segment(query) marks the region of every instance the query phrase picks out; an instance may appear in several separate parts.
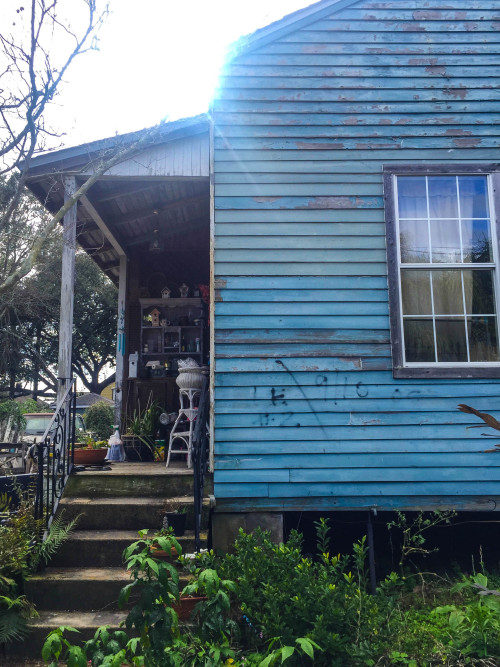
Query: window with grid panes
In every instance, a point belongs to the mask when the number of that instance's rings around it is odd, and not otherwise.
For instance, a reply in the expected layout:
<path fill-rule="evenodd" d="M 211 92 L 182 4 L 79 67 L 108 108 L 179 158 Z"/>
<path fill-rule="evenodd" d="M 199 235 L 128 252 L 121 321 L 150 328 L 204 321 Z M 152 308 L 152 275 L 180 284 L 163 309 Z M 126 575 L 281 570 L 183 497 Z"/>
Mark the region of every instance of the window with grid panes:
<path fill-rule="evenodd" d="M 392 253 L 390 274 L 392 339 L 397 345 L 397 365 L 411 375 L 411 369 L 435 369 L 464 368 L 498 368 L 500 360 L 498 341 L 497 247 L 491 175 L 484 173 L 391 173 L 390 193 L 391 220 L 387 222 L 392 226 L 388 254 Z"/>

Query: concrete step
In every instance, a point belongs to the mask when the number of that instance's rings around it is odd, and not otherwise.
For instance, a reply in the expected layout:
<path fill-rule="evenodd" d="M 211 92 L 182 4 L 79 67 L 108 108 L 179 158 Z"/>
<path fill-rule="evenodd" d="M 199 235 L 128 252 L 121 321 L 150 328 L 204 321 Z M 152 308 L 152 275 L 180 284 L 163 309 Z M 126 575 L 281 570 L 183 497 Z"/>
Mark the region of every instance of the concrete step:
<path fill-rule="evenodd" d="M 60 509 L 64 509 L 66 520 L 81 514 L 76 530 L 126 530 L 137 531 L 146 528 L 160 529 L 162 525 L 163 509 L 166 498 L 136 497 L 107 497 L 99 498 L 68 496 L 64 495 L 60 503 Z M 192 497 L 187 496 L 168 499 L 173 504 L 180 507 L 185 507 L 187 515 L 186 527 L 189 530 L 194 528 L 194 509 Z M 205 499 L 203 505 L 202 528 L 206 529 L 208 525 L 209 500 Z"/>
<path fill-rule="evenodd" d="M 118 610 L 117 600 L 121 589 L 131 581 L 130 573 L 123 568 L 56 568 L 51 567 L 27 580 L 25 587 L 25 593 L 38 609 L 49 609 L 53 611 L 111 611 Z M 187 584 L 189 578 L 181 576 L 180 588 Z"/>
<path fill-rule="evenodd" d="M 124 549 L 139 538 L 136 531 L 120 530 L 82 530 L 74 532 L 70 538 L 63 544 L 51 561 L 51 567 L 116 567 L 122 565 L 122 556 Z M 185 536 L 176 538 L 179 542 L 183 553 L 192 553 L 195 549 L 195 539 L 193 531 L 186 531 Z M 202 544 L 206 544 L 207 535 L 205 531 L 201 536 Z M 149 535 L 154 535 L 152 530 Z"/>
<path fill-rule="evenodd" d="M 193 495 L 193 472 L 185 466 L 165 468 L 165 463 L 113 463 L 110 470 L 88 470 L 71 475 L 65 490 L 65 497 L 74 496 L 78 497 L 89 496 L 94 498 L 101 497 L 153 496 L 162 498 Z M 205 495 L 213 494 L 213 478 L 212 474 L 207 474 L 205 480 Z"/>
<path fill-rule="evenodd" d="M 76 611 L 72 612 L 52 610 L 39 612 L 39 617 L 30 621 L 31 632 L 27 640 L 9 645 L 7 655 L 9 661 L 21 656 L 25 658 L 41 658 L 41 649 L 46 638 L 49 633 L 61 626 L 67 626 L 72 627 L 79 631 L 78 633 L 65 633 L 66 638 L 72 643 L 80 646 L 83 641 L 93 638 L 97 628 L 102 625 L 108 625 L 112 631 L 120 629 L 120 623 L 125 620 L 127 612 L 115 611 L 85 612 Z M 24 663 L 16 662 L 18 666 Z"/>

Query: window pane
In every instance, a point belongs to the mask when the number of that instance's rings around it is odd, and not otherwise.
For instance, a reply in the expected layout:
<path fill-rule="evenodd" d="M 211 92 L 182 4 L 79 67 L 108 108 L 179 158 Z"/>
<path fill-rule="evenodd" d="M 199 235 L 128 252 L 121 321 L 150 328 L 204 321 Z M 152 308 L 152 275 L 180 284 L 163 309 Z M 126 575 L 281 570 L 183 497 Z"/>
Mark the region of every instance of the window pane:
<path fill-rule="evenodd" d="M 498 340 L 497 334 L 496 317 L 490 317 L 474 318 L 468 318 L 468 332 L 469 338 L 470 360 L 476 362 L 499 361 Z"/>
<path fill-rule="evenodd" d="M 405 350 L 406 362 L 435 362 L 434 339 L 432 320 L 416 319 L 408 319 L 404 318 L 404 328 Z"/>
<path fill-rule="evenodd" d="M 432 280 L 434 304 L 434 312 L 436 315 L 463 314 L 463 299 L 461 277 L 461 270 L 450 270 L 446 271 L 432 271 Z"/>
<path fill-rule="evenodd" d="M 397 181 L 398 187 L 398 206 L 400 218 L 427 218 L 427 211 L 426 192 L 425 177 L 398 177 Z"/>
<path fill-rule="evenodd" d="M 493 262 L 490 225 L 489 220 L 483 220 L 462 220 L 463 261 L 476 263 L 483 262 Z"/>
<path fill-rule="evenodd" d="M 463 274 L 466 310 L 467 314 L 495 314 L 493 279 L 493 270 L 464 270 Z"/>
<path fill-rule="evenodd" d="M 432 315 L 430 283 L 430 272 L 417 270 L 402 270 L 401 275 L 402 303 L 404 315 Z"/>
<path fill-rule="evenodd" d="M 427 220 L 400 220 L 400 237 L 401 263 L 417 263 L 430 261 L 428 231 L 428 227 Z"/>
<path fill-rule="evenodd" d="M 460 203 L 461 217 L 482 218 L 489 217 L 487 190 L 487 178 L 484 176 L 458 176 L 459 183 Z"/>
<path fill-rule="evenodd" d="M 454 218 L 458 217 L 458 203 L 456 183 L 456 176 L 429 176 L 428 181 L 429 207 L 429 216 L 432 218 Z"/>
<path fill-rule="evenodd" d="M 455 263 L 461 262 L 460 247 L 459 224 L 458 220 L 430 220 L 432 259 L 432 263 L 447 262 Z"/>
<path fill-rule="evenodd" d="M 465 321 L 462 319 L 444 319 L 442 320 L 436 319 L 435 323 L 436 329 L 436 339 L 438 362 L 467 362 L 467 352 L 465 326 Z"/>

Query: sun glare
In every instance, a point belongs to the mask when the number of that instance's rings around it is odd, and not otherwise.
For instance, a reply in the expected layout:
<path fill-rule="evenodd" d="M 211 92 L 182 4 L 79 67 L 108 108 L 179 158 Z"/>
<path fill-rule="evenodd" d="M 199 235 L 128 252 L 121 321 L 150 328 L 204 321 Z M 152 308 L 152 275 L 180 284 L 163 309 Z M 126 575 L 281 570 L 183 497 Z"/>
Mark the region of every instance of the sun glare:
<path fill-rule="evenodd" d="M 247 34 L 311 3 L 307 0 L 254 0 L 250 3 L 239 0 L 184 0 L 144 0 L 138 5 L 137 0 L 111 0 L 110 15 L 99 36 L 99 51 L 85 54 L 74 63 L 50 117 L 52 126 L 66 132 L 65 145 L 72 145 L 149 126 L 164 118 L 171 120 L 207 111 L 228 46 L 242 35 Z"/>

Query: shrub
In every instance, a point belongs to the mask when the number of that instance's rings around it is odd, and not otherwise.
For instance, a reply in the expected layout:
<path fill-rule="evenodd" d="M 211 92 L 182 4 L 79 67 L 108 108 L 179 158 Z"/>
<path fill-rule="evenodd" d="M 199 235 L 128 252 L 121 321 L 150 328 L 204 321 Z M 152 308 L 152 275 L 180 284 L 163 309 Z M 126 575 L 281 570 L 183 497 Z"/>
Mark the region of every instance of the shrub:
<path fill-rule="evenodd" d="M 22 406 L 18 401 L 10 400 L 0 401 L 0 426 L 3 427 L 11 417 L 12 420 L 11 425 L 17 430 L 25 429 L 26 423 L 23 414 Z"/>
<path fill-rule="evenodd" d="M 180 548 L 171 532 L 151 538 L 142 530 L 139 540 L 126 549 L 124 556 L 133 581 L 122 590 L 120 600 L 123 605 L 133 595 L 134 602 L 126 621 L 127 630 L 139 634 L 127 642 L 125 633 L 114 636 L 105 628 L 99 629 L 93 640 L 84 644 L 83 648 L 73 647 L 63 636 L 63 628 L 49 636 L 43 651 L 45 659 L 73 656 L 94 667 L 130 664 L 157 667 L 268 667 L 286 662 L 287 667 L 398 667 L 433 667 L 486 666 L 497 664 L 500 656 L 500 591 L 489 590 L 486 575 L 473 575 L 452 588 L 448 580 L 436 577 L 423 595 L 423 573 L 418 573 L 422 584 L 416 590 L 410 582 L 412 575 L 403 580 L 395 572 L 379 585 L 376 596 L 368 594 L 365 564 L 367 549 L 364 538 L 354 545 L 352 555 L 330 555 L 327 522 L 317 522 L 318 552 L 315 558 L 303 557 L 301 547 L 301 535 L 294 532 L 285 544 L 272 544 L 269 534 L 259 530 L 249 535 L 241 531 L 233 553 L 222 556 L 209 552 L 179 559 L 193 576 L 182 594 L 204 594 L 207 598 L 196 605 L 188 627 L 180 625 L 174 607 L 180 596 L 178 573 L 172 562 L 159 561 L 154 557 L 156 547 L 169 553 L 173 545 L 179 554 Z"/>
<path fill-rule="evenodd" d="M 114 410 L 110 405 L 104 402 L 97 402 L 90 406 L 84 415 L 87 429 L 95 434 L 97 440 L 108 440 L 112 433 L 114 421 Z"/>

